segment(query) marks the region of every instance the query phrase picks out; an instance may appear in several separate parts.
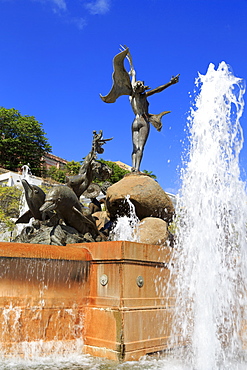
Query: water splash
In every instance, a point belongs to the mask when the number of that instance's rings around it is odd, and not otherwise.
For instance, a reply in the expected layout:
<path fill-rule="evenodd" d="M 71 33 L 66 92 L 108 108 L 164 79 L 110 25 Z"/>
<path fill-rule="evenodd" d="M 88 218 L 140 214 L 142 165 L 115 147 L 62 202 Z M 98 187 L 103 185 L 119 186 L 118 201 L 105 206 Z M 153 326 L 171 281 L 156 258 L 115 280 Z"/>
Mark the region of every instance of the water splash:
<path fill-rule="evenodd" d="M 29 184 L 33 184 L 31 171 L 28 165 L 24 165 L 23 167 L 22 165 L 22 172 L 21 179 L 22 179 L 26 180 Z M 19 217 L 23 215 L 29 208 L 26 201 L 25 192 L 23 188 L 22 196 L 20 202 L 20 210 Z M 19 231 L 20 231 L 24 228 L 23 224 L 19 227 Z M 31 224 L 31 223 L 32 222 L 28 223 Z"/>
<path fill-rule="evenodd" d="M 116 241 L 122 240 L 129 241 L 138 242 L 139 240 L 138 230 L 137 226 L 139 222 L 139 220 L 137 216 L 136 217 L 135 207 L 131 201 L 130 202 L 130 197 L 128 194 L 125 199 L 125 201 L 128 206 L 129 210 L 129 214 L 118 218 L 115 224 L 113 229 L 110 234 L 110 239 Z"/>
<path fill-rule="evenodd" d="M 20 200 L 19 213 L 19 217 L 20 217 L 28 211 L 29 209 L 26 199 L 25 192 L 23 188 L 22 190 L 22 194 Z M 32 185 L 34 182 L 32 178 L 32 174 L 30 169 L 28 165 L 24 165 L 23 167 L 22 165 L 22 175 L 20 176 L 21 180 L 24 179 L 30 184 Z M 31 226 L 34 219 L 32 218 L 31 218 L 28 223 L 22 224 L 24 223 L 20 223 L 16 224 L 15 229 L 13 235 L 12 234 L 13 239 L 20 234 L 23 229 L 28 226 Z"/>
<path fill-rule="evenodd" d="M 243 145 L 243 134 L 239 120 L 242 114 L 244 105 L 243 96 L 245 90 L 242 80 L 234 76 L 227 65 L 223 61 L 217 69 L 210 63 L 206 76 L 199 75 L 196 84 L 200 91 L 191 110 L 188 122 L 190 147 L 186 167 L 182 171 L 182 186 L 177 205 L 178 223 L 177 241 L 174 254 L 177 296 L 174 323 L 173 342 L 176 342 L 178 338 L 187 344 L 186 356 L 187 362 L 193 368 L 200 370 L 227 369 L 234 368 L 234 363 L 240 364 L 243 359 L 243 345 L 241 336 L 245 318 L 243 313 L 247 306 L 246 297 L 247 270 L 246 245 L 247 200 L 245 185 L 240 179 L 239 154 Z"/>
<path fill-rule="evenodd" d="M 56 355 L 81 354 L 83 346 L 82 334 L 84 325 L 84 312 L 80 300 L 75 300 L 75 295 L 85 297 L 88 289 L 86 285 L 88 279 L 89 267 L 88 262 L 50 259 L 20 258 L 10 258 L 0 257 L 0 279 L 2 296 L 0 314 L 0 368 L 3 369 L 1 361 L 6 357 L 33 359 L 52 356 L 55 360 Z"/>

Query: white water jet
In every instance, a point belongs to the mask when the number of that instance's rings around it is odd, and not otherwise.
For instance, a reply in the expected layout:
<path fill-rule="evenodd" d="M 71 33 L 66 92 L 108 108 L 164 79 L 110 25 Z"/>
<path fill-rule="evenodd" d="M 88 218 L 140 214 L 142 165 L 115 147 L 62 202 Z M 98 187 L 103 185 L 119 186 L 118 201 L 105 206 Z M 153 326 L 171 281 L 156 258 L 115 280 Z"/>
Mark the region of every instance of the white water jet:
<path fill-rule="evenodd" d="M 128 194 L 125 199 L 126 204 L 127 203 L 129 210 L 129 215 L 126 215 L 118 218 L 110 235 L 111 240 L 117 241 L 121 240 L 137 242 L 139 241 L 139 238 L 137 226 L 139 222 L 139 220 L 137 216 L 136 217 L 135 207 L 131 201 L 130 202 L 130 197 Z"/>
<path fill-rule="evenodd" d="M 32 178 L 32 174 L 29 165 L 25 165 L 23 166 L 22 167 L 22 171 L 21 180 L 23 179 L 27 181 L 31 186 L 34 182 Z M 24 189 L 23 189 L 20 201 L 19 213 L 19 217 L 20 217 L 29 210 L 28 204 L 27 203 Z M 24 228 L 32 225 L 33 218 L 31 218 L 28 224 L 26 223 L 27 224 L 20 223 L 16 224 L 16 236 L 19 235 Z"/>
<path fill-rule="evenodd" d="M 244 105 L 243 97 L 244 91 L 243 81 L 233 75 L 226 64 L 223 61 L 215 71 L 214 64 L 210 64 L 206 75 L 199 75 L 196 84 L 200 91 L 191 110 L 188 122 L 190 146 L 186 165 L 182 172 L 182 185 L 177 206 L 177 241 L 174 250 L 174 272 L 176 276 L 176 302 L 174 322 L 173 344 L 176 344 L 178 335 L 187 345 L 184 361 L 192 368 L 198 370 L 230 369 L 237 368 L 244 362 L 243 337 L 242 329 L 245 323 L 247 307 L 246 293 L 247 283 L 247 244 L 246 240 L 247 202 L 245 184 L 240 180 L 239 154 L 243 145 L 243 134 L 239 120 L 242 114 Z"/>
<path fill-rule="evenodd" d="M 31 171 L 29 167 L 29 165 L 26 165 L 22 166 L 22 171 L 21 180 L 23 179 L 27 181 L 29 184 L 33 184 L 31 175 L 32 177 Z M 24 189 L 23 190 L 23 191 L 20 203 L 20 212 L 19 217 L 23 215 L 29 209 L 26 201 Z M 23 228 L 23 224 L 22 226 L 21 224 L 19 232 Z"/>

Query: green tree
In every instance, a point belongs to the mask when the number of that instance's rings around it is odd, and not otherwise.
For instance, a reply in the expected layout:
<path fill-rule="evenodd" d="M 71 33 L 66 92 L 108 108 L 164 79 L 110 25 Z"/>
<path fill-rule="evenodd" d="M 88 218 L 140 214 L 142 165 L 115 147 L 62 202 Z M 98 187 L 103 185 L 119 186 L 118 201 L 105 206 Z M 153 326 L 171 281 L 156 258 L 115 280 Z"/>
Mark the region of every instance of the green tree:
<path fill-rule="evenodd" d="M 54 180 L 61 183 L 65 183 L 66 177 L 67 176 L 73 176 L 78 174 L 81 166 L 81 163 L 73 160 L 69 162 L 68 162 L 64 168 L 63 169 L 59 169 L 54 166 L 51 166 L 46 172 L 46 177 L 49 177 Z"/>
<path fill-rule="evenodd" d="M 34 175 L 40 176 L 42 171 L 42 161 L 41 159 L 45 152 L 51 152 L 51 147 L 45 135 L 46 135 L 42 128 L 42 124 L 37 121 L 34 116 L 22 116 L 19 111 L 13 108 L 9 109 L 0 106 L 0 165 L 6 169 L 15 171 L 24 165 L 29 163 L 31 170 Z"/>
<path fill-rule="evenodd" d="M 157 176 L 156 175 L 152 173 L 152 171 L 143 170 L 142 173 L 146 174 L 147 175 L 156 180 L 157 178 Z"/>
<path fill-rule="evenodd" d="M 71 161 L 66 164 L 66 169 L 65 167 L 66 173 L 66 175 L 69 176 L 77 175 L 79 172 L 81 165 L 81 163 L 73 160 Z"/>
<path fill-rule="evenodd" d="M 78 174 L 81 164 L 80 162 L 72 161 L 67 163 L 64 169 L 58 169 L 54 166 L 50 167 L 47 171 L 47 177 L 49 177 L 54 180 L 61 183 L 65 183 L 66 176 L 72 176 Z M 120 167 L 115 163 L 110 161 L 106 161 L 100 158 L 99 162 L 104 163 L 110 167 L 112 169 L 113 173 L 111 176 L 107 181 L 111 182 L 113 184 L 117 182 L 123 178 L 129 171 L 125 170 Z M 95 179 L 94 182 L 101 183 L 102 183 L 102 181 Z"/>
<path fill-rule="evenodd" d="M 59 169 L 55 166 L 51 166 L 46 172 L 46 176 L 56 181 L 61 183 L 65 183 L 66 175 L 66 170 L 64 169 Z"/>
<path fill-rule="evenodd" d="M 20 201 L 23 193 L 21 188 L 19 187 L 0 187 L 0 222 L 4 223 L 6 227 L 9 231 L 13 230 L 15 226 L 15 224 L 12 218 L 17 218 L 19 217 L 20 207 Z"/>
<path fill-rule="evenodd" d="M 123 178 L 126 174 L 130 172 L 131 171 L 125 170 L 120 167 L 115 163 L 110 161 L 106 161 L 102 159 L 101 159 L 98 161 L 104 163 L 107 165 L 111 168 L 113 172 L 111 176 L 107 181 L 111 182 L 113 184 L 117 182 Z"/>

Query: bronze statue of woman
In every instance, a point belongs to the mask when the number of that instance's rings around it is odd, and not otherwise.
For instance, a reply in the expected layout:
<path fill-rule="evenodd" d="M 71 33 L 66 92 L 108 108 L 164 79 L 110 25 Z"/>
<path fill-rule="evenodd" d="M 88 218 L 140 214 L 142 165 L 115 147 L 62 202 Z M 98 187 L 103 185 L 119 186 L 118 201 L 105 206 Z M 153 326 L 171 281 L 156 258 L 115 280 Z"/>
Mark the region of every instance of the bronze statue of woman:
<path fill-rule="evenodd" d="M 101 96 L 102 100 L 107 103 L 114 103 L 118 97 L 122 95 L 129 95 L 129 97 L 132 109 L 135 115 L 135 118 L 132 124 L 132 140 L 133 144 L 132 159 L 132 171 L 139 172 L 144 149 L 150 130 L 150 122 L 159 132 L 162 127 L 161 118 L 170 111 L 164 111 L 157 115 L 151 114 L 149 113 L 148 108 L 149 104 L 147 98 L 156 93 L 160 92 L 179 81 L 179 75 L 172 77 L 168 83 L 151 90 L 148 86 L 145 86 L 144 81 L 136 81 L 136 73 L 133 65 L 131 56 L 128 48 L 122 47 L 122 51 L 114 57 L 113 62 L 114 67 L 113 78 L 113 85 L 109 94 L 105 96 Z M 130 63 L 130 71 L 128 75 L 124 67 L 124 62 L 125 56 Z"/>

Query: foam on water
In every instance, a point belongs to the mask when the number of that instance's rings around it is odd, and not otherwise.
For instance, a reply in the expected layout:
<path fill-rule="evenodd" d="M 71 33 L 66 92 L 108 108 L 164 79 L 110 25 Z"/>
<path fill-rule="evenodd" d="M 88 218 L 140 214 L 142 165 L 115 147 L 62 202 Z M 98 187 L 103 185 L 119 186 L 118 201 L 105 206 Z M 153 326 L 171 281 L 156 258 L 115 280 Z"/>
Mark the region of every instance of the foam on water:
<path fill-rule="evenodd" d="M 56 358 L 52 357 L 29 359 L 8 359 L 0 362 L 1 370 L 90 370 L 151 370 L 190 370 L 189 367 L 184 366 L 182 361 L 167 358 L 157 359 L 145 357 L 139 361 L 132 361 L 119 364 L 114 363 L 114 362 L 92 357 L 87 355 L 73 355 L 65 357 L 57 355 Z M 239 368 L 238 370 L 243 370 Z"/>

